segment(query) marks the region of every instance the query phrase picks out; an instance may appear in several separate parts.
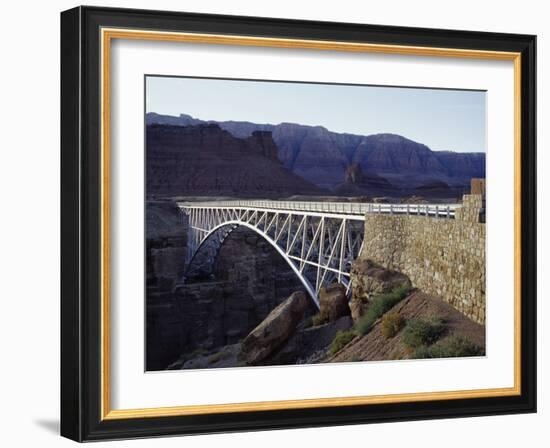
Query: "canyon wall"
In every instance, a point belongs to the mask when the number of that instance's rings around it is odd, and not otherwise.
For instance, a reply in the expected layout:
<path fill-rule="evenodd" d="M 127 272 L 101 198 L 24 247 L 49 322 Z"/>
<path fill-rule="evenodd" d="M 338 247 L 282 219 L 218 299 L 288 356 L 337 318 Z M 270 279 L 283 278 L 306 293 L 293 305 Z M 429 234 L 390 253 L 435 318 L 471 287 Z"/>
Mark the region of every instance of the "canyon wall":
<path fill-rule="evenodd" d="M 204 121 L 185 114 L 178 116 L 171 116 L 148 113 L 146 118 L 148 130 L 154 128 L 150 125 L 159 124 L 183 127 L 194 127 L 207 124 L 216 125 L 238 139 L 248 139 L 257 131 L 269 131 L 278 149 L 278 158 L 287 169 L 323 189 L 333 190 L 343 183 L 347 165 L 358 164 L 364 172 L 381 176 L 396 187 L 415 187 L 439 181 L 454 187 L 467 185 L 472 177 L 485 177 L 485 152 L 464 153 L 449 151 L 434 151 L 427 146 L 398 135 L 391 134 L 357 135 L 333 132 L 321 126 L 311 126 L 292 123 L 281 123 L 276 125 L 234 121 Z M 472 148 L 473 151 L 482 151 L 484 148 Z M 293 194 L 301 194 L 298 190 Z"/>
<path fill-rule="evenodd" d="M 224 242 L 218 255 L 211 280 L 177 285 L 174 299 L 179 315 L 182 316 L 182 326 L 185 330 L 185 352 L 198 348 L 209 349 L 235 343 L 241 340 L 267 316 L 271 310 L 288 297 L 292 292 L 304 289 L 300 281 L 287 263 L 266 240 L 251 230 L 243 227 L 233 231 Z"/>

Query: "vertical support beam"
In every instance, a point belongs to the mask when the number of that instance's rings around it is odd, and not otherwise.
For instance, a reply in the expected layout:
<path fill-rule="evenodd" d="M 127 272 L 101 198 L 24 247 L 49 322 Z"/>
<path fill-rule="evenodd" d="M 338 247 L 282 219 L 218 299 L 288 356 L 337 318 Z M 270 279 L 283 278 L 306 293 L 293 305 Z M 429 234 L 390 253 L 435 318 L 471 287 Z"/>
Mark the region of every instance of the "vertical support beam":
<path fill-rule="evenodd" d="M 319 247 L 318 256 L 318 260 L 317 273 L 315 290 L 317 295 L 319 289 L 319 285 L 321 274 L 321 264 L 323 257 L 324 246 L 325 234 L 325 217 L 321 218 L 320 227 Z"/>
<path fill-rule="evenodd" d="M 341 224 L 338 231 L 335 239 L 333 244 L 331 244 L 329 257 L 327 261 L 324 266 L 325 268 L 320 280 L 319 285 L 317 292 L 319 291 L 329 270 L 331 264 L 335 254 L 338 249 L 339 252 L 340 248 L 338 246 L 341 240 L 343 231 L 343 224 Z"/>
<path fill-rule="evenodd" d="M 302 232 L 302 242 L 300 254 L 300 271 L 303 269 L 305 252 L 306 245 L 307 231 L 307 223 L 308 225 L 307 219 L 308 215 L 304 215 L 303 227 Z"/>
<path fill-rule="evenodd" d="M 289 252 L 292 234 L 292 224 L 293 216 L 291 212 L 289 215 L 288 230 L 286 242 L 286 251 L 284 252 L 288 253 Z"/>
<path fill-rule="evenodd" d="M 341 233 L 340 250 L 340 254 L 338 274 L 338 282 L 341 283 L 344 259 L 345 252 L 346 232 L 346 228 L 347 220 L 344 218 L 342 221 L 341 227 L 342 231 Z"/>

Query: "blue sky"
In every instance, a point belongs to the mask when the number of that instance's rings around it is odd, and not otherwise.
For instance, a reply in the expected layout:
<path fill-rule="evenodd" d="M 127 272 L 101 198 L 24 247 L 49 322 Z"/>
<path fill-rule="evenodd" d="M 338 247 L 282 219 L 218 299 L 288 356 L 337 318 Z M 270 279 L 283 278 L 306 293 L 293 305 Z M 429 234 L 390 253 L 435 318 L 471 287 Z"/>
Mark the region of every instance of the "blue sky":
<path fill-rule="evenodd" d="M 187 114 L 199 119 L 223 121 L 229 120 L 276 124 L 284 122 L 323 126 L 332 131 L 366 135 L 380 133 L 395 133 L 427 145 L 433 150 L 449 150 L 459 152 L 486 152 L 486 92 L 470 91 L 388 87 L 275 82 L 161 77 L 147 76 L 146 81 L 146 111 L 169 115 Z"/>

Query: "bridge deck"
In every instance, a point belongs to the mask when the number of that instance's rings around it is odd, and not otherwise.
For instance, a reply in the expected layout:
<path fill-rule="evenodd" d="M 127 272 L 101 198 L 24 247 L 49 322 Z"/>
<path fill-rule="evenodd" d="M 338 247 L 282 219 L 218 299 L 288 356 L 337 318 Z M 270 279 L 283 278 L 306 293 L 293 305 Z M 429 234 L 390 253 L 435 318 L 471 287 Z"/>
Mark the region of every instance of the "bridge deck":
<path fill-rule="evenodd" d="M 178 202 L 180 208 L 220 209 L 235 208 L 251 210 L 283 211 L 314 216 L 319 216 L 329 214 L 349 219 L 362 219 L 366 213 L 394 214 L 418 215 L 445 218 L 454 218 L 455 211 L 461 204 L 394 204 L 372 203 L 344 202 L 312 201 L 290 201 L 268 200 L 232 200 L 230 201 L 211 201 L 189 202 Z"/>

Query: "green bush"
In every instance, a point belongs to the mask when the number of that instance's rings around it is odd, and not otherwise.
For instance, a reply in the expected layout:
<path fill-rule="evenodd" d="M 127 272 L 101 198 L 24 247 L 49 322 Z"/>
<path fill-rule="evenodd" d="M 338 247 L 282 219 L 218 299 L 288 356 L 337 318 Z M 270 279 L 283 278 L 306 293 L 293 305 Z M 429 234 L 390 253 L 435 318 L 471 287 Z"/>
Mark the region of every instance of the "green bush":
<path fill-rule="evenodd" d="M 353 331 L 338 331 L 335 336 L 330 346 L 330 351 L 332 355 L 338 352 L 352 340 L 354 339 L 356 335 Z"/>
<path fill-rule="evenodd" d="M 444 322 L 440 319 L 431 319 L 431 320 L 416 318 L 408 320 L 403 335 L 403 342 L 408 346 L 412 348 L 417 348 L 426 345 L 432 344 L 439 339 L 445 329 Z"/>
<path fill-rule="evenodd" d="M 408 295 L 410 289 L 406 287 L 397 287 L 389 293 L 379 295 L 374 297 L 365 313 L 355 325 L 355 329 L 358 335 L 365 335 L 370 331 L 375 321 Z"/>
<path fill-rule="evenodd" d="M 381 331 L 384 337 L 387 339 L 394 337 L 403 327 L 405 325 L 405 321 L 403 317 L 398 313 L 387 313 L 382 317 L 381 326 Z"/>
<path fill-rule="evenodd" d="M 480 356 L 484 355 L 484 350 L 480 347 L 468 339 L 462 336 L 450 336 L 441 340 L 429 347 L 423 346 L 419 347 L 413 354 L 413 358 L 417 359 L 434 358 L 467 357 L 472 356 Z"/>

